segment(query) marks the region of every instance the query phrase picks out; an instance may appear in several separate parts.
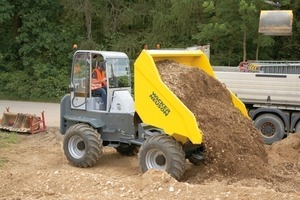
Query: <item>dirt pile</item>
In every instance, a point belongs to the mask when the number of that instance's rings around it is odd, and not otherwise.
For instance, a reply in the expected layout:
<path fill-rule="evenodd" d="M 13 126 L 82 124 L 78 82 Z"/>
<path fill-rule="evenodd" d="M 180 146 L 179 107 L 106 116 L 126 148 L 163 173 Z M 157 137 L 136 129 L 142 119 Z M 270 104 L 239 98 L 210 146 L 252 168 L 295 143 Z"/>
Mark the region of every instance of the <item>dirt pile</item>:
<path fill-rule="evenodd" d="M 199 127 L 203 132 L 205 148 L 207 153 L 203 171 L 197 174 L 198 181 L 203 181 L 211 178 L 228 177 L 232 179 L 255 178 L 260 178 L 265 176 L 267 172 L 267 156 L 259 131 L 253 125 L 251 120 L 243 116 L 240 111 L 235 108 L 232 103 L 229 91 L 218 81 L 204 72 L 200 69 L 192 67 L 188 67 L 170 60 L 164 60 L 156 63 L 158 70 L 163 81 L 174 93 L 194 114 L 198 123 Z"/>
<path fill-rule="evenodd" d="M 277 172 L 281 172 L 278 174 L 293 175 L 299 175 L 300 173 L 300 133 L 290 134 L 286 139 L 274 143 L 269 147 L 268 154 L 269 165 Z"/>

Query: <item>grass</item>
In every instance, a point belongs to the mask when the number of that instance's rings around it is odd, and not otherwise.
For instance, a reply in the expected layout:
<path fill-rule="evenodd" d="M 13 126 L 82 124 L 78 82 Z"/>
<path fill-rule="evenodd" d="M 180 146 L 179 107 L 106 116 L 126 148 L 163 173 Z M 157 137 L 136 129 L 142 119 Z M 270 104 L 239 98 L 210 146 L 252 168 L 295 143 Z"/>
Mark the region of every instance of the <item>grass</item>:
<path fill-rule="evenodd" d="M 17 97 L 12 93 L 13 94 L 8 94 L 6 93 L 0 92 L 0 100 L 15 101 L 23 101 L 40 102 L 55 103 L 59 103 L 61 99 L 62 98 L 55 98 L 51 99 L 49 98 L 21 98 Z"/>
<path fill-rule="evenodd" d="M 0 151 L 1 153 L 1 148 L 3 148 L 7 147 L 12 144 L 19 144 L 17 143 L 21 142 L 21 136 L 15 132 L 8 132 L 0 131 Z M 7 162 L 8 162 L 7 158 L 4 157 L 0 155 L 0 167 L 1 167 Z"/>
<path fill-rule="evenodd" d="M 19 136 L 16 132 L 8 132 L 0 131 L 0 148 L 4 147 L 10 144 L 16 144 L 20 142 L 21 140 L 20 134 Z"/>

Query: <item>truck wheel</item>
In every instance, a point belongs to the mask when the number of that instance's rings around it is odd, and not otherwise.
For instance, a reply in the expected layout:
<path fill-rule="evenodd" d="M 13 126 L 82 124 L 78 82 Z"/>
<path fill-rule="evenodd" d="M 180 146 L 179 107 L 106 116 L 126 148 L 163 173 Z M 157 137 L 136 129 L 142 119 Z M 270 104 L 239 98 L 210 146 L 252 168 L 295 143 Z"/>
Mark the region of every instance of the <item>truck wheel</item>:
<path fill-rule="evenodd" d="M 263 114 L 255 119 L 254 124 L 257 129 L 260 130 L 263 136 L 263 139 L 264 143 L 269 144 L 271 144 L 282 139 L 284 137 L 284 133 L 285 127 L 284 129 L 284 124 L 280 118 L 274 115 L 270 114 Z"/>
<path fill-rule="evenodd" d="M 300 122 L 298 122 L 295 127 L 295 133 L 299 133 L 300 131 Z"/>
<path fill-rule="evenodd" d="M 124 144 L 120 144 L 119 146 L 115 148 L 117 151 L 119 153 L 123 155 L 130 156 L 136 155 L 138 152 L 138 146 L 134 145 Z"/>
<path fill-rule="evenodd" d="M 150 169 L 154 169 L 161 170 L 165 171 L 173 177 L 178 180 L 181 178 L 185 170 L 185 154 L 181 145 L 173 138 L 166 135 L 155 135 L 150 137 L 141 145 L 140 150 L 138 156 L 140 167 L 143 173 Z"/>
<path fill-rule="evenodd" d="M 102 154 L 103 144 L 100 134 L 91 127 L 89 125 L 80 123 L 81 124 L 76 124 L 70 127 L 67 131 L 64 137 L 63 146 L 64 152 L 69 162 L 78 167 L 90 167 L 95 164 Z"/>

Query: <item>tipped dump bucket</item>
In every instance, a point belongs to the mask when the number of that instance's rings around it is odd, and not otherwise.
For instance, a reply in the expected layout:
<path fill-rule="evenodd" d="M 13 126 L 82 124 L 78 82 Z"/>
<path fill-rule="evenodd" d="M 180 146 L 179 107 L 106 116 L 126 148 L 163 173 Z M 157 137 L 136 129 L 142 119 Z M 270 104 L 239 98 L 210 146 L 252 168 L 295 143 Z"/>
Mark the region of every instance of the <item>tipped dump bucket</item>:
<path fill-rule="evenodd" d="M 264 35 L 283 36 L 288 36 L 292 35 L 292 31 L 293 15 L 292 10 L 263 10 L 265 11 L 261 11 L 260 15 L 259 28 L 258 32 L 264 34 Z"/>
<path fill-rule="evenodd" d="M 136 61 L 134 69 L 135 71 L 135 108 L 143 122 L 163 129 L 167 134 L 171 135 L 183 143 L 185 142 L 187 137 L 193 144 L 202 144 L 202 131 L 199 130 L 197 122 L 194 115 L 166 85 L 162 81 L 155 63 L 158 61 L 168 60 L 172 60 L 178 63 L 193 67 L 199 68 L 212 77 L 216 78 L 212 68 L 206 55 L 200 50 L 143 50 L 142 52 Z M 231 92 L 232 101 L 235 107 L 236 107 L 246 116 L 248 116 L 247 111 L 243 103 Z"/>

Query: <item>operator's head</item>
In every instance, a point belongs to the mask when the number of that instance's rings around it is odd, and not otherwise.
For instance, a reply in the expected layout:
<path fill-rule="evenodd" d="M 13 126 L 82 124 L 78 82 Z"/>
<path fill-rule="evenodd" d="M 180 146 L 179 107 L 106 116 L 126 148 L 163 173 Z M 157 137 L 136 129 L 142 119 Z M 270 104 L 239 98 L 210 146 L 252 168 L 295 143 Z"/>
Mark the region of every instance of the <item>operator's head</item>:
<path fill-rule="evenodd" d="M 96 67 L 103 71 L 105 70 L 105 62 L 104 57 L 100 54 L 95 54 L 93 57 L 94 62 L 95 60 L 95 66 L 93 67 Z"/>
<path fill-rule="evenodd" d="M 99 67 L 101 71 L 105 71 L 105 61 L 99 63 Z"/>

